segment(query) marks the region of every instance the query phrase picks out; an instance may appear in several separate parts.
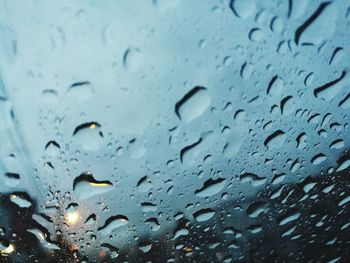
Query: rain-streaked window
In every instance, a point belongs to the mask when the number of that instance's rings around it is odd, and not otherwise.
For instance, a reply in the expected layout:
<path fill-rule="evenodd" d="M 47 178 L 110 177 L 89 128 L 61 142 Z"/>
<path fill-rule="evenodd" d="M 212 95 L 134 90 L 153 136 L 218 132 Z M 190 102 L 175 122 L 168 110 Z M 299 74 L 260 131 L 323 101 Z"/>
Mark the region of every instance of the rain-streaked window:
<path fill-rule="evenodd" d="M 2 0 L 0 4 L 0 262 L 26 263 L 111 262 L 348 262 L 350 255 L 350 77 L 350 2 L 346 0 L 321 1 L 311 0 L 260 1 L 256 0 L 156 0 L 85 1 Z"/>

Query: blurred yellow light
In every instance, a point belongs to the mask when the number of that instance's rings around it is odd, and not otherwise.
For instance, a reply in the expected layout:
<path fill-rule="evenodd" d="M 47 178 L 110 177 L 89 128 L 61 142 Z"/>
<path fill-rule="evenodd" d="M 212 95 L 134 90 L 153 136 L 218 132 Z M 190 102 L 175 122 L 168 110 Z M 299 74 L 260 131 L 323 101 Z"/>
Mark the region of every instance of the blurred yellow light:
<path fill-rule="evenodd" d="M 192 248 L 191 247 L 187 247 L 185 248 L 186 252 L 192 252 Z"/>
<path fill-rule="evenodd" d="M 69 224 L 73 225 L 78 221 L 79 217 L 79 213 L 75 211 L 76 212 L 68 212 L 66 216 L 66 219 Z"/>
<path fill-rule="evenodd" d="M 96 124 L 91 124 L 90 127 L 91 129 L 95 129 L 96 128 Z"/>
<path fill-rule="evenodd" d="M 4 254 L 9 254 L 13 252 L 14 252 L 15 249 L 13 245 L 11 244 L 5 249 L 1 250 L 1 253 Z"/>

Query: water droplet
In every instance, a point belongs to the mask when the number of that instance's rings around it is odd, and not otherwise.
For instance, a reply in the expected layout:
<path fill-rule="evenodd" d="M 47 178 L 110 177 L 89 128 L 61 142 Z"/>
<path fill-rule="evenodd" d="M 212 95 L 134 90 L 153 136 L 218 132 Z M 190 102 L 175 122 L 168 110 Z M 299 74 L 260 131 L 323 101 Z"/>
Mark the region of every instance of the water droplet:
<path fill-rule="evenodd" d="M 139 190 L 139 191 L 143 192 L 147 192 L 151 189 L 152 183 L 149 177 L 147 176 L 142 177 L 139 181 L 138 180 L 137 186 Z"/>
<path fill-rule="evenodd" d="M 330 101 L 332 99 L 340 92 L 343 87 L 344 82 L 343 79 L 345 78 L 346 74 L 346 73 L 344 70 L 339 77 L 321 86 L 314 89 L 314 94 L 316 98 L 319 98 L 326 101 Z"/>
<path fill-rule="evenodd" d="M 58 95 L 57 91 L 50 89 L 46 89 L 42 92 L 43 102 L 48 105 L 53 105 L 57 104 L 58 100 Z"/>
<path fill-rule="evenodd" d="M 193 215 L 196 220 L 196 221 L 201 222 L 207 221 L 211 219 L 214 216 L 215 212 L 211 209 L 202 209 L 198 211 L 193 214 Z"/>
<path fill-rule="evenodd" d="M 340 101 L 338 106 L 341 108 L 342 108 L 346 109 L 350 107 L 350 93 L 349 93 L 344 97 L 345 98 Z"/>
<path fill-rule="evenodd" d="M 260 177 L 255 174 L 251 173 L 244 173 L 240 175 L 240 179 L 242 183 L 249 183 L 254 187 L 256 187 L 262 185 L 266 182 L 267 179 L 264 177 Z"/>
<path fill-rule="evenodd" d="M 264 140 L 264 145 L 269 149 L 276 149 L 282 147 L 285 142 L 286 138 L 286 137 L 285 133 L 281 130 L 278 130 L 276 131 L 267 137 L 265 141 Z"/>
<path fill-rule="evenodd" d="M 259 216 L 260 214 L 265 213 L 267 212 L 269 208 L 268 207 L 268 202 L 264 201 L 257 201 L 253 203 L 252 203 L 246 210 L 249 217 L 255 218 Z"/>
<path fill-rule="evenodd" d="M 280 105 L 281 110 L 281 114 L 286 115 L 288 115 L 292 113 L 296 110 L 296 106 L 292 96 L 287 96 L 281 100 L 281 107 Z"/>
<path fill-rule="evenodd" d="M 181 236 L 187 236 L 189 234 L 189 230 L 186 228 L 178 228 L 180 229 L 176 229 L 174 232 L 174 236 L 173 239 L 176 239 Z"/>
<path fill-rule="evenodd" d="M 110 191 L 113 189 L 113 185 L 111 182 L 107 181 L 98 181 L 94 179 L 93 175 L 89 172 L 85 172 L 80 175 L 74 179 L 73 188 L 74 194 L 81 200 L 93 197 L 93 196 L 102 194 Z"/>
<path fill-rule="evenodd" d="M 136 71 L 140 66 L 142 62 L 142 58 L 143 58 L 142 54 L 139 48 L 135 47 L 129 47 L 125 52 L 123 57 L 123 61 L 125 68 L 131 71 Z"/>
<path fill-rule="evenodd" d="M 114 230 L 121 227 L 126 225 L 129 223 L 129 219 L 126 216 L 122 215 L 115 215 L 117 216 L 113 216 L 107 219 L 104 225 L 97 230 L 104 236 L 111 235 L 113 230 Z"/>
<path fill-rule="evenodd" d="M 331 2 L 325 2 L 320 4 L 318 8 L 316 9 L 312 15 L 308 17 L 303 24 L 299 26 L 295 32 L 295 44 L 304 43 L 312 43 L 316 45 L 320 44 L 322 41 L 327 39 L 331 37 L 335 31 L 337 18 L 337 11 L 336 4 L 331 4 Z"/>
<path fill-rule="evenodd" d="M 2 181 L 6 186 L 11 187 L 16 187 L 18 184 L 20 180 L 20 175 L 16 173 L 5 173 L 2 177 Z"/>
<path fill-rule="evenodd" d="M 30 233 L 34 234 L 39 241 L 42 246 L 47 249 L 54 250 L 60 250 L 59 246 L 56 246 L 58 245 L 52 243 L 47 240 L 47 235 L 42 232 L 41 230 L 37 229 L 28 229 L 27 231 Z"/>
<path fill-rule="evenodd" d="M 101 125 L 96 122 L 88 122 L 90 123 L 85 123 L 80 125 L 76 127 L 73 133 L 74 139 L 75 141 L 81 145 L 83 149 L 90 151 L 94 151 L 99 149 L 102 143 L 103 139 L 103 134 L 101 130 Z"/>
<path fill-rule="evenodd" d="M 234 14 L 239 18 L 245 19 L 256 12 L 256 4 L 254 0 L 250 1 L 242 0 L 231 0 L 230 3 L 230 7 Z"/>
<path fill-rule="evenodd" d="M 156 212 L 157 210 L 157 205 L 153 204 L 149 202 L 143 202 L 142 204 L 141 202 L 141 207 L 142 211 L 146 213 L 149 212 Z"/>
<path fill-rule="evenodd" d="M 264 35 L 263 31 L 261 29 L 257 28 L 253 28 L 249 33 L 249 39 L 252 41 L 261 41 L 263 39 Z"/>
<path fill-rule="evenodd" d="M 145 253 L 149 252 L 152 248 L 152 244 L 148 242 L 144 242 L 140 244 L 139 245 L 140 250 L 141 250 Z"/>
<path fill-rule="evenodd" d="M 191 160 L 193 158 L 188 158 L 188 156 L 192 156 L 192 153 L 195 152 L 197 146 L 202 142 L 202 138 L 201 138 L 197 141 L 187 146 L 182 149 L 181 148 L 180 155 L 180 159 L 182 163 L 188 163 L 187 159 Z"/>
<path fill-rule="evenodd" d="M 342 171 L 350 167 L 350 159 L 349 159 L 342 161 L 339 166 L 336 170 L 336 172 Z"/>
<path fill-rule="evenodd" d="M 157 219 L 158 218 L 150 218 L 146 220 L 145 223 L 146 224 L 151 227 L 151 230 L 154 231 L 158 231 L 160 229 L 160 225 Z"/>
<path fill-rule="evenodd" d="M 15 193 L 10 195 L 10 200 L 17 205 L 22 208 L 27 208 L 31 206 L 32 204 L 30 198 L 24 194 L 20 193 Z"/>
<path fill-rule="evenodd" d="M 181 100 L 178 101 L 175 106 L 175 112 L 179 119 L 187 123 L 201 116 L 206 110 L 209 106 L 211 102 L 211 98 L 208 93 L 206 88 L 197 86 L 184 95 Z"/>
<path fill-rule="evenodd" d="M 314 165 L 318 165 L 325 161 L 326 159 L 327 161 L 327 157 L 322 153 L 320 153 L 318 154 L 313 157 L 312 156 L 311 163 Z"/>
<path fill-rule="evenodd" d="M 72 84 L 68 89 L 68 95 L 72 97 L 74 99 L 80 101 L 84 101 L 89 99 L 92 98 L 94 91 L 90 82 L 88 81 L 85 81 L 81 82 L 77 82 Z"/>
<path fill-rule="evenodd" d="M 285 84 L 284 83 L 284 82 L 280 77 L 276 75 L 271 80 L 267 88 L 267 92 L 266 90 L 267 95 L 269 95 L 273 97 L 277 97 L 281 95 Z"/>
<path fill-rule="evenodd" d="M 45 149 L 45 151 L 47 155 L 51 157 L 55 157 L 59 155 L 60 151 L 60 145 L 55 141 L 50 141 L 46 144 Z"/>
<path fill-rule="evenodd" d="M 129 156 L 133 159 L 137 159 L 142 157 L 146 154 L 147 150 L 147 149 L 142 142 L 143 141 L 138 140 L 134 138 L 130 142 L 129 140 L 128 149 Z"/>
<path fill-rule="evenodd" d="M 350 202 L 350 196 L 348 196 L 344 198 L 337 204 L 340 206 L 342 206 Z"/>
<path fill-rule="evenodd" d="M 336 139 L 338 140 L 334 140 L 329 146 L 330 148 L 335 149 L 339 149 L 344 147 L 345 145 L 344 140 L 340 139 Z"/>
<path fill-rule="evenodd" d="M 288 224 L 288 223 L 297 219 L 300 217 L 301 213 L 296 211 L 293 211 L 289 212 L 284 216 L 280 218 L 278 223 L 280 226 Z"/>
<path fill-rule="evenodd" d="M 240 75 L 243 80 L 248 80 L 251 76 L 254 70 L 254 68 L 253 64 L 247 62 L 243 64 L 241 68 Z"/>
<path fill-rule="evenodd" d="M 206 180 L 201 188 L 195 191 L 195 194 L 199 197 L 205 197 L 212 196 L 218 193 L 224 189 L 226 181 L 227 180 L 223 178 L 220 178 L 216 179 L 210 179 Z"/>

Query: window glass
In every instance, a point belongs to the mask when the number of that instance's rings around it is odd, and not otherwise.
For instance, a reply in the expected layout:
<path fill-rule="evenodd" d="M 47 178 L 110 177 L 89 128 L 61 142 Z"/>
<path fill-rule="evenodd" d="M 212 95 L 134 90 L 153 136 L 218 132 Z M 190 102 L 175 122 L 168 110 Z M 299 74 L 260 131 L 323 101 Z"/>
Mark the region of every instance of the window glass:
<path fill-rule="evenodd" d="M 18 1 L 2 0 L 0 7 L 0 262 L 346 262 L 350 252 L 349 128 L 350 92 L 349 66 L 350 4 L 347 0 L 328 1 L 186 0 L 76 1 Z"/>

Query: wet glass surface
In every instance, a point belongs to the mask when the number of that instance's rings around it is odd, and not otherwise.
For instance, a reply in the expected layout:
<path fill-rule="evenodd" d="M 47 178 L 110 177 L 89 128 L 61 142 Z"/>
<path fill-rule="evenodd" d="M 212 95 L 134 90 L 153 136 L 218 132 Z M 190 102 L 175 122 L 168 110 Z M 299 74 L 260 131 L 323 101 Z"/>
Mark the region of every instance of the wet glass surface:
<path fill-rule="evenodd" d="M 4 0 L 0 4 L 0 262 L 276 262 L 346 262 L 350 255 L 350 152 L 349 114 L 350 108 L 349 50 L 350 46 L 350 2 L 346 0 L 328 1 L 297 0 L 275 1 L 236 0 L 54 1 L 34 0 L 21 2 Z"/>

